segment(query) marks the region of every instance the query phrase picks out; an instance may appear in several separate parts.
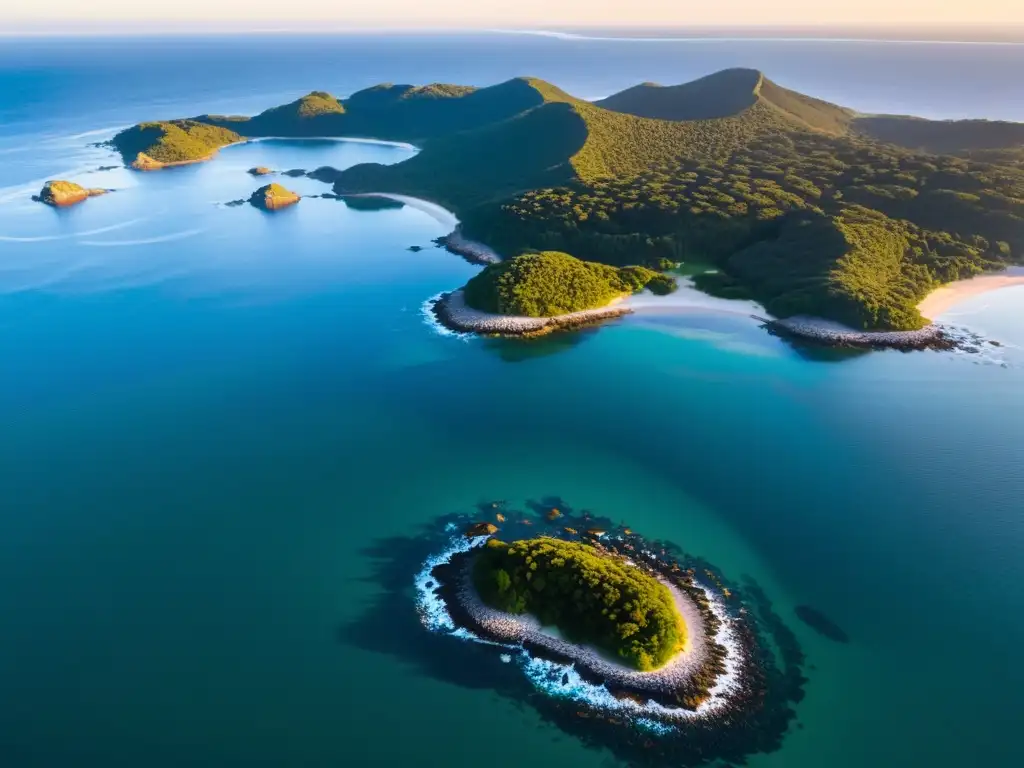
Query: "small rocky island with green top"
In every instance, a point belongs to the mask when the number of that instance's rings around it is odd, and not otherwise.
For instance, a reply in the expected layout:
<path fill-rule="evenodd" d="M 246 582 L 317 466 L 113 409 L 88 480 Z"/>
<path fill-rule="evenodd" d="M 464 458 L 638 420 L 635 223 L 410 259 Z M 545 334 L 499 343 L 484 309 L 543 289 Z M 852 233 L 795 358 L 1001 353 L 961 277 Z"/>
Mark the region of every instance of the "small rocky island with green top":
<path fill-rule="evenodd" d="M 553 499 L 544 504 L 529 501 L 530 512 L 512 510 L 505 502 L 483 503 L 477 508 L 494 519 L 446 521 L 416 578 L 417 607 L 423 627 L 452 641 L 470 642 L 480 653 L 459 653 L 461 675 L 470 664 L 475 686 L 494 676 L 504 693 L 516 692 L 502 663 L 518 667 L 529 686 L 518 693 L 567 731 L 609 748 L 631 765 L 697 766 L 719 759 L 735 765 L 754 752 L 771 750 L 788 728 L 805 681 L 800 647 L 755 583 L 729 584 L 711 565 L 668 542 L 651 542 L 627 527 Z M 454 656 L 438 646 L 445 659 Z"/>
<path fill-rule="evenodd" d="M 418 197 L 447 207 L 461 220 L 455 239 L 473 253 L 562 252 L 589 263 L 661 269 L 665 263 L 698 262 L 715 267 L 696 277 L 697 288 L 722 297 L 755 299 L 776 319 L 779 330 L 830 341 L 901 346 L 928 346 L 943 336 L 917 308 L 926 295 L 944 284 L 1024 263 L 1024 124 L 981 120 L 934 121 L 902 116 L 869 116 L 780 86 L 755 69 L 727 69 L 681 85 L 641 84 L 597 102 L 585 101 L 537 78 L 519 78 L 485 88 L 441 84 L 373 86 L 341 100 L 321 90 L 252 117 L 212 115 L 140 125 L 117 134 L 112 143 L 133 168 L 154 169 L 209 159 L 220 147 L 258 137 L 361 137 L 414 143 L 421 151 L 395 165 L 362 164 L 342 170 L 318 168 L 310 176 L 333 185 L 336 196 L 381 193 Z M 577 306 L 569 295 L 556 308 Z"/>
<path fill-rule="evenodd" d="M 266 211 L 276 211 L 296 204 L 301 199 L 299 195 L 276 183 L 271 183 L 259 188 L 250 196 L 249 201 L 253 206 Z"/>
<path fill-rule="evenodd" d="M 52 180 L 46 182 L 36 199 L 41 202 L 54 207 L 66 207 L 78 204 L 92 197 L 105 194 L 110 190 L 98 188 L 86 188 L 76 183 L 64 180 Z"/>

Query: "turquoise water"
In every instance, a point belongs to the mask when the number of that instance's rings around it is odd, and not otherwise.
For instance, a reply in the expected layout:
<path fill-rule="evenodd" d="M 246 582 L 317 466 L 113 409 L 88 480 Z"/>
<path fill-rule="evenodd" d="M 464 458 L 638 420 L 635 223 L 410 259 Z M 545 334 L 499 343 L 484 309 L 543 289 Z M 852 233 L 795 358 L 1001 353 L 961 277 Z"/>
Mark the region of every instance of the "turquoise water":
<path fill-rule="evenodd" d="M 264 142 L 227 149 L 213 163 L 154 174 L 81 171 L 76 180 L 119 190 L 63 212 L 30 201 L 36 167 L 96 169 L 116 162 L 77 133 L 105 128 L 102 117 L 83 114 L 70 134 L 33 153 L 9 152 L 0 197 L 0 484 L 0 616 L 0 758 L 14 767 L 476 765 L 482 752 L 492 766 L 617 764 L 540 720 L 530 706 L 430 673 L 385 636 L 374 649 L 350 638 L 392 586 L 378 581 L 375 547 L 449 512 L 469 512 L 482 500 L 560 496 L 702 555 L 733 577 L 750 574 L 764 587 L 809 654 L 807 694 L 782 750 L 750 760 L 764 768 L 1013 765 L 1024 756 L 1015 732 L 1024 673 L 1016 652 L 1024 637 L 1024 449 L 1022 288 L 977 297 L 953 310 L 955 319 L 1007 343 L 981 357 L 947 353 L 877 353 L 822 361 L 792 349 L 742 318 L 708 314 L 632 317 L 592 332 L 529 343 L 458 339 L 437 334 L 420 315 L 424 299 L 462 283 L 477 269 L 429 244 L 448 229 L 420 210 L 352 211 L 341 201 L 312 198 L 276 215 L 225 205 L 259 185 L 244 170 L 260 163 L 282 169 L 402 160 L 409 148 L 338 142 Z M 851 635 L 850 645 L 833 644 L 798 622 L 791 609 L 801 603 L 821 608 Z M 306 178 L 285 183 L 306 195 L 328 189 Z M 26 135 L 9 132 L 0 148 L 17 148 Z M 395 633 L 415 632 L 407 617 L 395 617 Z"/>

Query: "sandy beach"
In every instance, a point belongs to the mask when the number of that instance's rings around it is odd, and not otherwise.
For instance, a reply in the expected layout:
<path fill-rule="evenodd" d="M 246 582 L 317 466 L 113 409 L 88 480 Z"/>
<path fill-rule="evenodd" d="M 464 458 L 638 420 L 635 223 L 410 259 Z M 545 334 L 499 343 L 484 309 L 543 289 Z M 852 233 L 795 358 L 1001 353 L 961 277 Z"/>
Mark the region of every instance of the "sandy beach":
<path fill-rule="evenodd" d="M 933 291 L 917 307 L 925 318 L 936 319 L 956 305 L 972 297 L 995 290 L 1016 285 L 1024 285 L 1024 267 L 1011 267 L 999 273 L 989 273 L 947 284 Z"/>

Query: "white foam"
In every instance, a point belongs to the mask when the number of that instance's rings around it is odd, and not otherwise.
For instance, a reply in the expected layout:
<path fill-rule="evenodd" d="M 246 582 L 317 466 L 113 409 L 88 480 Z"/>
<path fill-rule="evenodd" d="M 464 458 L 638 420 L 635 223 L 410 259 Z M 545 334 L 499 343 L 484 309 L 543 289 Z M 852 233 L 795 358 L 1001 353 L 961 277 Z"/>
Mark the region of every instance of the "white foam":
<path fill-rule="evenodd" d="M 464 341 L 468 341 L 474 335 L 470 333 L 455 331 L 447 327 L 439 321 L 433 309 L 434 304 L 446 293 L 441 292 L 427 299 L 421 306 L 420 313 L 428 327 L 436 334 L 442 336 L 457 338 Z"/>
<path fill-rule="evenodd" d="M 0 235 L 0 241 L 5 242 L 16 242 L 29 243 L 67 239 L 75 237 L 85 237 L 123 229 L 129 227 L 146 220 L 145 218 L 136 218 L 124 222 L 81 232 L 74 232 L 60 235 L 34 236 L 23 237 Z"/>
<path fill-rule="evenodd" d="M 154 244 L 175 241 L 195 236 L 206 231 L 205 228 L 196 228 L 149 238 L 132 240 L 116 241 L 80 241 L 81 245 L 97 247 L 115 247 L 136 246 Z"/>

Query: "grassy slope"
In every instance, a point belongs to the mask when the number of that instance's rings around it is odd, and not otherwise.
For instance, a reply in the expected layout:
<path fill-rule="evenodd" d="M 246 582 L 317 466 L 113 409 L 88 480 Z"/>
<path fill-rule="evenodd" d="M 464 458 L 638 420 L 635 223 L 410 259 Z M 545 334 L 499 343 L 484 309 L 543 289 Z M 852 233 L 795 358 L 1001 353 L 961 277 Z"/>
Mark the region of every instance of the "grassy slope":
<path fill-rule="evenodd" d="M 778 129 L 782 124 L 776 112 L 758 104 L 739 117 L 685 123 L 655 120 L 610 111 L 572 97 L 542 80 L 524 80 L 543 100 L 541 104 L 509 119 L 477 129 L 429 141 L 419 155 L 396 166 L 359 166 L 342 172 L 337 179 L 336 192 L 401 192 L 425 197 L 450 206 L 460 213 L 480 204 L 504 199 L 527 190 L 575 182 L 591 183 L 604 179 L 637 176 L 652 166 L 668 163 L 681 155 L 720 158 L 758 135 Z"/>

